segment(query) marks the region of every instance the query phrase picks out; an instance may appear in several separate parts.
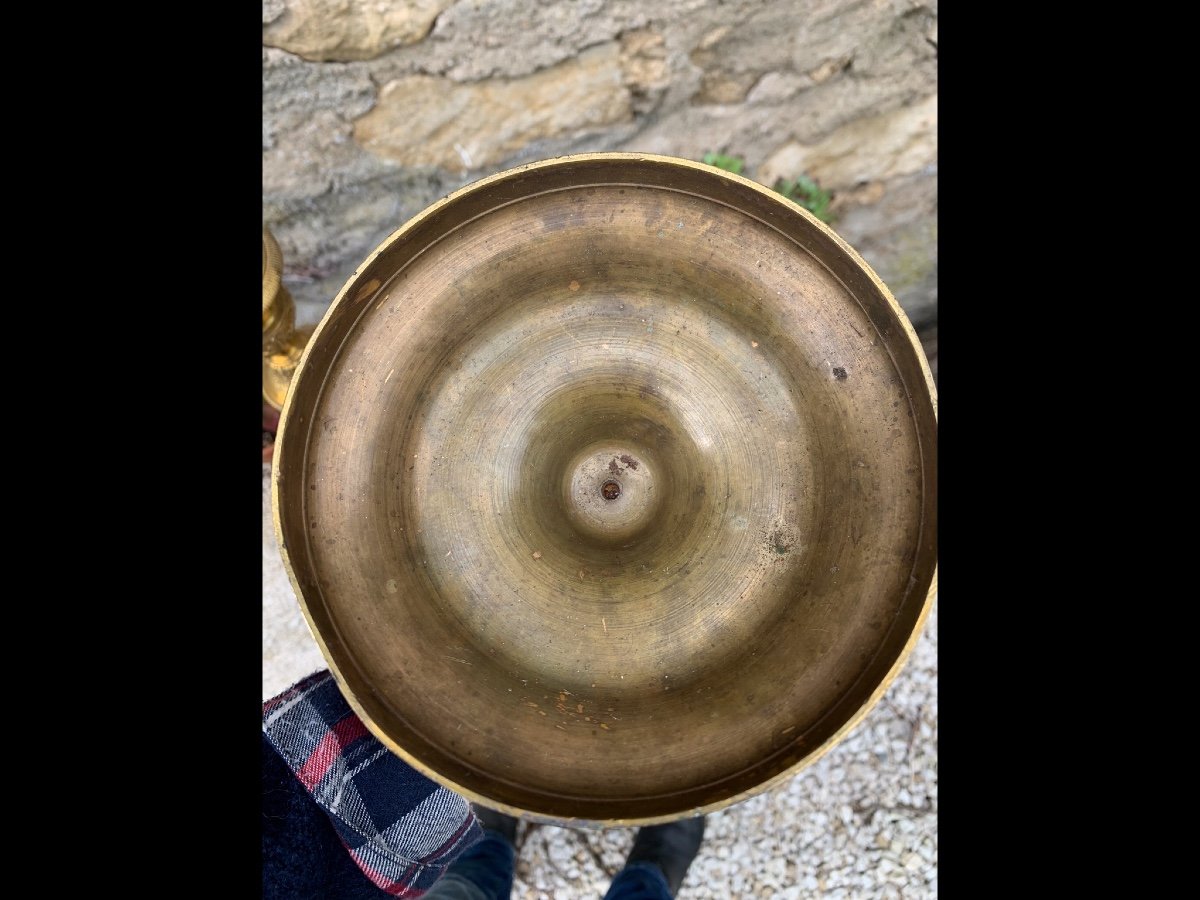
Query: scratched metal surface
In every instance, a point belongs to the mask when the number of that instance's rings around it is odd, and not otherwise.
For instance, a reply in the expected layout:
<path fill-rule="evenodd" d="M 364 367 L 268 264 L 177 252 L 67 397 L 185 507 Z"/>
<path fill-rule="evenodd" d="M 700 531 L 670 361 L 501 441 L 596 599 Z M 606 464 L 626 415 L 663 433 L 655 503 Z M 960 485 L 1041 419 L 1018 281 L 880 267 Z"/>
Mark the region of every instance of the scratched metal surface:
<path fill-rule="evenodd" d="M 833 746 L 883 691 L 927 615 L 935 564 L 935 422 L 928 370 L 899 308 L 862 262 L 825 227 L 759 186 L 696 164 L 597 155 L 524 168 L 489 179 L 416 219 L 358 270 L 319 328 L 284 413 L 275 473 L 283 549 L 323 652 L 361 716 L 395 753 L 467 796 L 548 820 L 653 821 L 715 810 L 769 788 Z"/>

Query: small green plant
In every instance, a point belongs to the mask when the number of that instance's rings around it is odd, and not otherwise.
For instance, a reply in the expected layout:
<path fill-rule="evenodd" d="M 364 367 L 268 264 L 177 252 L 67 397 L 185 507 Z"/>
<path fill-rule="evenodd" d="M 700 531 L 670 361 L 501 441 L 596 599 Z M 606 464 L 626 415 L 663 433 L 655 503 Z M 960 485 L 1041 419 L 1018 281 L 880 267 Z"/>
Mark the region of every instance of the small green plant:
<path fill-rule="evenodd" d="M 726 155 L 713 152 L 710 152 L 705 154 L 702 160 L 705 164 L 711 165 L 734 174 L 741 174 L 744 166 L 744 159 L 740 157 Z"/>
<path fill-rule="evenodd" d="M 829 208 L 832 197 L 830 193 L 822 189 L 816 181 L 803 174 L 793 179 L 778 178 L 772 189 L 806 209 L 823 222 L 831 223 L 833 218 Z M 708 151 L 701 160 L 706 164 L 737 174 L 742 174 L 745 160 L 741 157 Z"/>
<path fill-rule="evenodd" d="M 773 189 L 785 197 L 802 206 L 823 222 L 829 223 L 832 219 L 829 210 L 831 196 L 829 192 L 824 190 L 812 179 L 802 174 L 791 180 L 781 178 L 776 180 Z"/>

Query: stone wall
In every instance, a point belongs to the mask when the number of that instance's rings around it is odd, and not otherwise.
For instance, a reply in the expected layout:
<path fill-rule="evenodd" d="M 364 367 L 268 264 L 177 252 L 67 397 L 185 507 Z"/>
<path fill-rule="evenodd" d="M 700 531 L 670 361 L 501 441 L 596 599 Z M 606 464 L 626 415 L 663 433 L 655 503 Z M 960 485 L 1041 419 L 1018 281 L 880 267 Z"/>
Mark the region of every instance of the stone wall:
<path fill-rule="evenodd" d="M 358 263 L 395 228 L 435 200 L 470 181 L 523 162 L 570 153 L 609 150 L 652 152 L 698 160 L 709 150 L 742 156 L 746 175 L 771 186 L 776 178 L 807 174 L 833 193 L 833 227 L 875 267 L 923 334 L 930 334 L 936 364 L 937 268 L 937 2 L 933 0 L 409 0 L 263 0 L 263 217 L 279 241 L 285 260 L 285 283 L 297 300 L 300 321 L 318 319 Z"/>

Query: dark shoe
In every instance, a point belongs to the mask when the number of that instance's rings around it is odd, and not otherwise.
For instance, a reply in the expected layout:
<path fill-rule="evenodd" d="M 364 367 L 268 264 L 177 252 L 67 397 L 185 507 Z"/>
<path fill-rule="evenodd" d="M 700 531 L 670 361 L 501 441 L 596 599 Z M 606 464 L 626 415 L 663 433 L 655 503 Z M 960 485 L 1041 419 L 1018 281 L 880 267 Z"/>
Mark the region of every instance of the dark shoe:
<path fill-rule="evenodd" d="M 478 819 L 482 828 L 486 831 L 498 833 L 505 838 L 511 844 L 515 844 L 515 840 L 518 820 L 494 810 L 472 803 L 472 810 Z"/>
<path fill-rule="evenodd" d="M 690 864 L 696 856 L 702 842 L 705 828 L 705 817 L 697 818 L 661 825 L 648 826 L 640 828 L 626 862 L 626 866 L 640 862 L 653 863 L 661 869 L 666 877 L 672 897 L 677 894 Z"/>

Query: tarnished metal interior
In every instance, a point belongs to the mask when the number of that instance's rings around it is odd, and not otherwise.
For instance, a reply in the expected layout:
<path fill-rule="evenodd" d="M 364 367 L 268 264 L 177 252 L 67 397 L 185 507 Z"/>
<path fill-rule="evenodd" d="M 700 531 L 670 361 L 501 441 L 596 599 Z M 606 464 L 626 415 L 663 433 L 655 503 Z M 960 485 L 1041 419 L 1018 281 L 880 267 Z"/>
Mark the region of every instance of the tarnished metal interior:
<path fill-rule="evenodd" d="M 663 821 L 720 808 L 763 790 L 815 759 L 864 715 L 901 664 L 929 609 L 936 571 L 936 408 L 928 367 L 901 309 L 863 261 L 827 227 L 762 186 L 697 163 L 632 154 L 590 154 L 533 164 L 473 184 L 405 224 L 358 269 L 320 323 L 292 380 L 275 449 L 275 515 L 283 554 L 313 633 L 357 712 L 387 746 L 442 783 L 490 806 L 536 818 L 624 823 Z"/>

